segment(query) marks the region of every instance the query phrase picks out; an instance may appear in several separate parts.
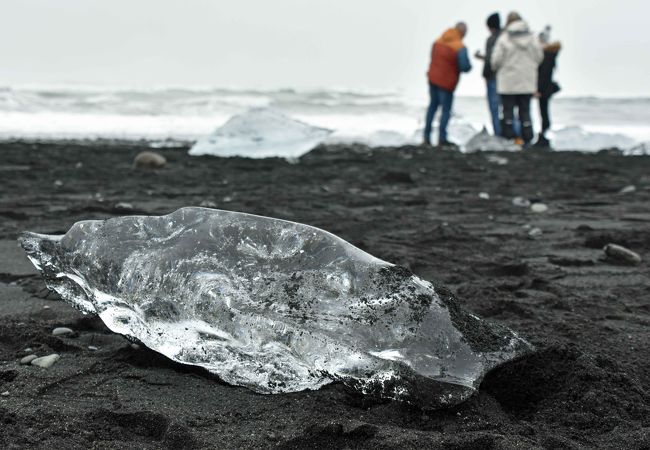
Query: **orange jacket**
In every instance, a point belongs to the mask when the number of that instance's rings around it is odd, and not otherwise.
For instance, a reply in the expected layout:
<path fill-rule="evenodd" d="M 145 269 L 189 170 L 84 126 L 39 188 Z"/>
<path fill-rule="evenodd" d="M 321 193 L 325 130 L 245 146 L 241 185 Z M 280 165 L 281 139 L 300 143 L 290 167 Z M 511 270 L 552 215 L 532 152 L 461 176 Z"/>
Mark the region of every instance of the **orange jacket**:
<path fill-rule="evenodd" d="M 431 62 L 428 73 L 428 78 L 430 83 L 450 92 L 454 91 L 458 83 L 461 71 L 469 71 L 472 66 L 465 66 L 470 64 L 467 55 L 467 51 L 464 46 L 461 35 L 454 27 L 444 32 L 442 36 L 434 43 L 431 56 Z M 466 61 L 463 67 L 459 67 L 459 55 L 462 51 L 462 61 Z"/>

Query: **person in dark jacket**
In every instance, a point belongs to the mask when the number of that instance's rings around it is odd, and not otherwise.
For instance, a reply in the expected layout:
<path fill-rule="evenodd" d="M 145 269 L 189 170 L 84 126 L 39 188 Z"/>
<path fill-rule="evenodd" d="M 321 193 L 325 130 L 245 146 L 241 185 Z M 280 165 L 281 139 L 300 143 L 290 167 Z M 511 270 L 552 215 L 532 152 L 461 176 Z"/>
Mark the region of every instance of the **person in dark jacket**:
<path fill-rule="evenodd" d="M 540 39 L 544 52 L 544 58 L 538 69 L 538 95 L 541 119 L 542 119 L 542 127 L 537 141 L 534 146 L 540 148 L 550 148 L 550 142 L 546 136 L 546 132 L 551 128 L 549 107 L 551 97 L 556 93 L 560 91 L 560 87 L 553 79 L 553 73 L 555 69 L 558 54 L 562 45 L 558 42 L 549 43 L 550 37 L 550 27 L 546 27 L 545 31 L 540 34 Z"/>
<path fill-rule="evenodd" d="M 438 107 L 442 105 L 442 113 L 440 121 L 438 146 L 457 146 L 447 140 L 447 127 L 450 119 L 453 100 L 453 94 L 459 81 L 461 72 L 470 72 L 471 66 L 467 50 L 462 41 L 467 31 L 466 23 L 459 22 L 456 26 L 445 31 L 441 37 L 434 43 L 431 55 L 431 61 L 428 74 L 430 101 L 426 116 L 424 135 L 424 144 L 429 146 L 433 120 Z"/>
<path fill-rule="evenodd" d="M 483 76 L 486 81 L 487 95 L 488 105 L 491 116 L 494 135 L 501 136 L 500 111 L 501 99 L 497 92 L 496 79 L 496 72 L 492 69 L 490 61 L 493 49 L 497 39 L 501 31 L 500 18 L 499 13 L 494 13 L 487 18 L 487 26 L 491 36 L 487 37 L 485 52 L 484 56 L 478 50 L 474 57 L 484 61 Z"/>

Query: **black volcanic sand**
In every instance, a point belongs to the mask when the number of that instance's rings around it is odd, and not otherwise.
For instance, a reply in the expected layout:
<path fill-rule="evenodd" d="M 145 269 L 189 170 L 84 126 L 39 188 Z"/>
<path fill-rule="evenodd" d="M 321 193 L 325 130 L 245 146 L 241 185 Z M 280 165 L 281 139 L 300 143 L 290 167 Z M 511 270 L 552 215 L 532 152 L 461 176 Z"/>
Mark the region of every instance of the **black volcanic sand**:
<path fill-rule="evenodd" d="M 505 166 L 490 161 L 491 154 L 468 155 L 410 147 L 369 150 L 361 146 L 320 147 L 293 164 L 280 159 L 255 160 L 188 157 L 185 149 L 164 149 L 169 165 L 161 171 L 135 171 L 130 163 L 145 144 L 40 144 L 8 143 L 0 145 L 0 441 L 1 448 L 348 448 L 512 449 L 517 448 L 649 448 L 650 328 L 650 157 L 624 157 L 612 151 L 598 154 L 525 152 L 497 155 L 509 159 Z M 122 337 L 110 333 L 99 319 L 82 315 L 49 293 L 14 241 L 22 230 L 62 234 L 77 220 L 106 218 L 127 214 L 165 214 L 180 207 L 201 204 L 313 224 L 336 234 L 376 256 L 404 266 L 453 293 L 467 310 L 516 330 L 537 346 L 537 352 L 490 372 L 476 396 L 457 408 L 429 412 L 395 402 L 380 402 L 354 395 L 336 383 L 318 391 L 267 396 L 224 384 L 203 371 L 178 365 L 145 348 L 135 349 Z M 611 242 L 624 245 L 645 257 L 639 266 L 625 266 L 604 258 L 602 247 Z M 28 346 L 40 356 L 57 352 L 62 358 L 49 369 L 18 364 Z M 550 210 L 539 215 L 511 203 L 516 195 L 545 201 Z M 68 338 L 51 336 L 53 327 L 68 326 L 77 332 Z M 618 194 L 626 185 L 636 185 L 635 193 Z M 530 228 L 540 228 L 543 234 L 531 239 Z M 490 199 L 479 199 L 479 192 L 489 193 Z"/>

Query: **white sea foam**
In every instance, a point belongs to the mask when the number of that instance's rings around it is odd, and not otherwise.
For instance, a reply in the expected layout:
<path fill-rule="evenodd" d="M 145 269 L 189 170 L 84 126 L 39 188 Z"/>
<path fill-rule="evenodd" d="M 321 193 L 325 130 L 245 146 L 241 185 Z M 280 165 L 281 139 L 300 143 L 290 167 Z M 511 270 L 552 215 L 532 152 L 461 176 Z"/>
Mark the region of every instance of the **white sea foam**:
<path fill-rule="evenodd" d="M 31 86 L 19 88 L 0 88 L 0 139 L 143 139 L 155 141 L 195 141 L 206 137 L 232 117 L 244 113 L 251 108 L 267 108 L 313 126 L 333 130 L 327 142 L 361 142 L 371 146 L 392 146 L 421 143 L 424 114 L 427 100 L 426 92 L 418 99 L 409 99 L 395 92 L 356 92 L 347 90 L 271 90 L 160 87 L 134 88 L 83 86 Z M 650 99 L 559 98 L 552 102 L 553 132 L 550 136 L 556 149 L 598 150 L 607 147 L 618 147 L 626 151 L 641 143 L 650 141 Z M 462 145 L 490 122 L 485 99 L 457 97 L 454 103 L 455 115 L 450 125 L 449 139 Z M 539 128 L 537 121 L 537 103 L 532 103 L 535 129 Z M 432 137 L 435 143 L 438 132 L 434 129 Z M 272 153 L 283 152 L 278 146 Z"/>

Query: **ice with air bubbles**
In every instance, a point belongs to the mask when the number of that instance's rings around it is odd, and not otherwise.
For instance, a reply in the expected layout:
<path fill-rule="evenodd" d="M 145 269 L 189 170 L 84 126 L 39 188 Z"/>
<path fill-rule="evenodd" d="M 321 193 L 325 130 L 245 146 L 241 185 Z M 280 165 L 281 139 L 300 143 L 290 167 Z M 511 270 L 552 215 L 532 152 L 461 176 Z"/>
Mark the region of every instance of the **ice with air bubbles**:
<path fill-rule="evenodd" d="M 473 394 L 488 370 L 531 349 L 529 344 L 509 329 L 485 321 L 462 310 L 450 294 L 402 268 L 378 259 L 332 234 L 315 227 L 277 219 L 227 211 L 189 207 L 164 216 L 130 216 L 77 222 L 64 236 L 25 233 L 20 241 L 34 265 L 41 271 L 49 288 L 58 292 L 65 301 L 84 312 L 98 315 L 113 332 L 119 333 L 179 363 L 203 367 L 230 384 L 246 387 L 260 393 L 273 394 L 316 389 L 333 382 L 341 382 L 360 393 L 408 402 L 424 407 L 435 408 L 458 404 Z"/>

